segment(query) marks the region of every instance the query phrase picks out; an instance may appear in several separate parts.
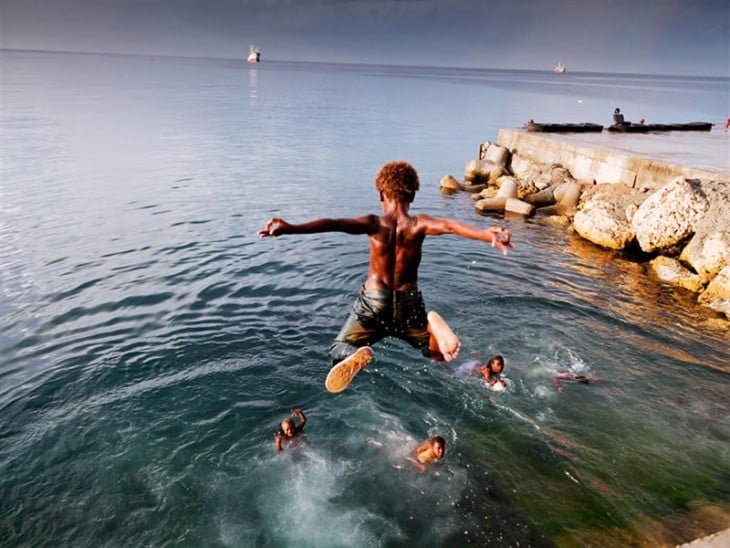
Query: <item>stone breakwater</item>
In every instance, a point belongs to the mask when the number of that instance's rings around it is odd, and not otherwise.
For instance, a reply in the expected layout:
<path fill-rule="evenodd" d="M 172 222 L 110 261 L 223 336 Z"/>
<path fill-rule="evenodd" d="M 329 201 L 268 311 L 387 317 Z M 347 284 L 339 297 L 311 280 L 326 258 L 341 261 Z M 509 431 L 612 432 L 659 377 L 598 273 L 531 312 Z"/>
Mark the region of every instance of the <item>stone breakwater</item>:
<path fill-rule="evenodd" d="M 612 150 L 587 146 L 510 130 L 501 130 L 496 143 L 487 142 L 480 144 L 478 158 L 467 162 L 462 181 L 449 174 L 441 180 L 440 188 L 443 193 L 470 192 L 478 212 L 508 212 L 526 217 L 536 215 L 544 217 L 546 221 L 574 231 L 585 239 L 610 250 L 632 252 L 660 280 L 696 293 L 698 303 L 730 317 L 730 174 L 708 169 L 696 169 Z"/>

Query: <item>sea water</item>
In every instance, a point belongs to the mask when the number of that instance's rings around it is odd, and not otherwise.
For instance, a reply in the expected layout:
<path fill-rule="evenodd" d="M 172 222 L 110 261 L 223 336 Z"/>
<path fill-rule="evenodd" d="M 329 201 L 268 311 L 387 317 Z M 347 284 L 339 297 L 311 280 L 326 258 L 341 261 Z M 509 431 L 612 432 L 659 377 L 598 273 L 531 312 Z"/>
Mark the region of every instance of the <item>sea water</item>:
<path fill-rule="evenodd" d="M 682 542 L 726 526 L 729 513 L 728 324 L 716 312 L 695 305 L 695 296 L 652 280 L 640 262 L 596 247 L 537 218 L 478 216 L 468 195 L 441 196 L 439 178 L 461 174 L 483 141 L 495 139 L 499 127 L 519 127 L 527 120 L 608 123 L 617 105 L 629 116 L 669 122 L 703 120 L 721 123 L 727 115 L 728 79 L 439 68 L 370 66 L 224 60 L 3 51 L 1 88 L 0 290 L 0 544 L 11 546 L 378 546 L 465 545 L 576 546 Z M 373 177 L 380 164 L 397 158 L 411 161 L 422 179 L 412 210 L 459 219 L 483 227 L 501 223 L 511 230 L 516 247 L 507 257 L 481 243 L 445 236 L 426 240 L 420 282 L 428 308 L 439 311 L 462 339 L 461 355 L 453 365 L 430 362 L 403 342 L 389 339 L 375 346 L 375 358 L 344 392 L 333 396 L 324 389 L 328 346 L 347 315 L 368 267 L 366 238 L 334 233 L 260 240 L 255 234 L 272 215 L 296 221 L 379 212 Z M 504 356 L 507 391 L 490 393 L 478 377 L 456 374 L 459 364 L 499 353 Z M 406 459 L 419 442 L 437 433 L 448 441 L 444 461 L 421 475 Z M 309 417 L 302 442 L 277 454 L 272 434 L 296 406 Z M 590 385 L 566 383 L 561 397 L 551 379 L 562 370 L 594 378 Z"/>

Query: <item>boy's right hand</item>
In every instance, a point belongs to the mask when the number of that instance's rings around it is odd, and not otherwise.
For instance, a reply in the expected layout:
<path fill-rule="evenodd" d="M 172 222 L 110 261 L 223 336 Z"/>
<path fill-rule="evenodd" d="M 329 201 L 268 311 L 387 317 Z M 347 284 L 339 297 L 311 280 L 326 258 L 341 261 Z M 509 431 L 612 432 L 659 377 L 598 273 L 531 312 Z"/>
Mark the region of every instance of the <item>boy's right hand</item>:
<path fill-rule="evenodd" d="M 264 228 L 258 231 L 258 236 L 262 238 L 270 236 L 277 236 L 284 233 L 286 225 L 288 227 L 288 223 L 282 219 L 278 218 L 270 218 L 267 222 Z"/>
<path fill-rule="evenodd" d="M 515 246 L 511 242 L 511 235 L 508 230 L 503 227 L 499 227 L 495 226 L 490 228 L 489 230 L 493 235 L 492 246 L 496 247 L 502 251 L 506 256 L 508 248 L 514 248 Z"/>

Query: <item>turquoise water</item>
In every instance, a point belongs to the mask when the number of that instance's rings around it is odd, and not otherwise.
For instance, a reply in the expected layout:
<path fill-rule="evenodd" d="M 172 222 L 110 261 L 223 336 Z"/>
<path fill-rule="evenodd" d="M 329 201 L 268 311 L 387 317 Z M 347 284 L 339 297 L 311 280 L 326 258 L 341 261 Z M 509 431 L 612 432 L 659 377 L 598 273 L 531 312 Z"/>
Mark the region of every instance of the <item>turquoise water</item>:
<path fill-rule="evenodd" d="M 482 141 L 495 139 L 499 127 L 518 127 L 527 119 L 608 122 L 614 107 L 652 119 L 719 121 L 727 117 L 728 80 L 578 74 L 561 77 L 533 72 L 278 63 L 250 66 L 243 61 L 2 52 L 2 185 L 0 189 L 1 346 L 0 395 L 0 545 L 103 546 L 413 546 L 418 545 L 593 546 L 678 543 L 727 526 L 730 507 L 728 400 L 728 324 L 712 311 L 696 306 L 692 295 L 652 281 L 640 263 L 595 247 L 540 220 L 477 216 L 467 195 L 440 196 L 437 182 L 446 173 L 459 177 Z M 381 163 L 399 157 L 413 162 L 423 182 L 413 210 L 458 218 L 480 226 L 505 223 L 518 247 L 506 258 L 487 246 L 446 236 L 426 242 L 420 282 L 428 307 L 439 311 L 462 338 L 461 362 L 498 353 L 505 356 L 508 391 L 489 393 L 477 378 L 454 375 L 454 367 L 430 362 L 399 340 L 376 345 L 376 358 L 346 391 L 335 396 L 324 391 L 328 346 L 344 321 L 367 268 L 367 240 L 339 234 L 258 240 L 255 232 L 274 214 L 294 221 L 379 211 L 372 177 Z M 274 450 L 273 431 L 294 406 L 303 408 L 309 419 L 302 444 L 278 455 Z M 406 456 L 419 442 L 437 433 L 448 440 L 445 461 L 424 475 L 407 465 Z M 562 398 L 553 388 L 551 375 L 566 368 L 596 378 L 593 385 L 566 384 Z"/>

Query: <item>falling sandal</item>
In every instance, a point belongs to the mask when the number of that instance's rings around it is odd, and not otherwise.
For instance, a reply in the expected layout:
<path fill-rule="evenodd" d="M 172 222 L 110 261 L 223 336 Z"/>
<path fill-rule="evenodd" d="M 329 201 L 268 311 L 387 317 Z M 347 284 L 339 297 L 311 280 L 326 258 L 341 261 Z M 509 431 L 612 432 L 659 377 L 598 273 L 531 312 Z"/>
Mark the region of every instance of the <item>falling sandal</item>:
<path fill-rule="evenodd" d="M 369 345 L 358 349 L 355 353 L 336 364 L 330 371 L 326 379 L 325 384 L 328 391 L 332 393 L 337 393 L 345 390 L 358 372 L 373 359 L 373 352 Z"/>

